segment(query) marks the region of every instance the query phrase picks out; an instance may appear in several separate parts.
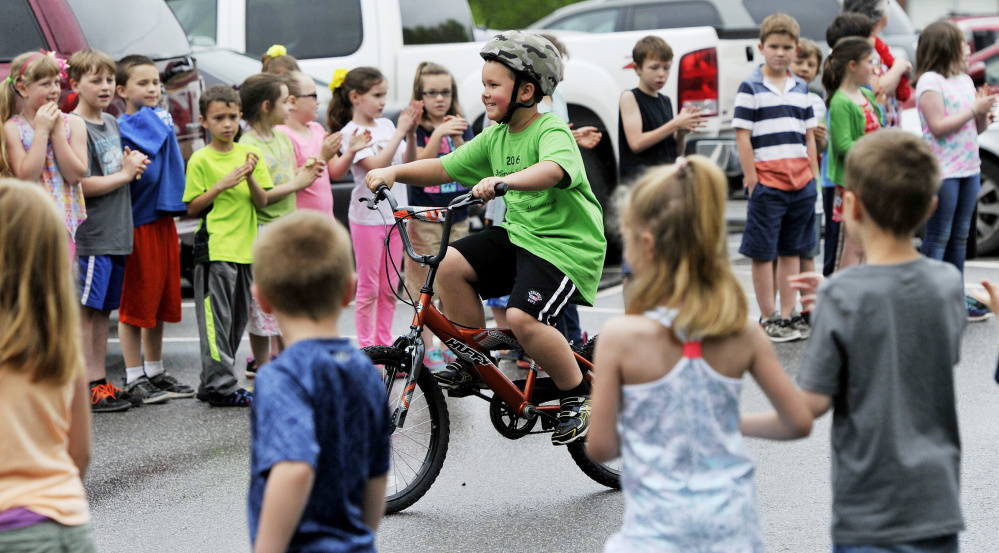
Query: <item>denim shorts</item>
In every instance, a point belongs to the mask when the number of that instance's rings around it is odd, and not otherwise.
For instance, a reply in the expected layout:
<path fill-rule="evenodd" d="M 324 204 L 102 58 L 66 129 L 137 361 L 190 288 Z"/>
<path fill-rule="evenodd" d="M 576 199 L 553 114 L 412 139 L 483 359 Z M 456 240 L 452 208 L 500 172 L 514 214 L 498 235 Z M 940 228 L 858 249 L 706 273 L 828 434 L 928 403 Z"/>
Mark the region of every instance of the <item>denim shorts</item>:
<path fill-rule="evenodd" d="M 902 543 L 870 545 L 833 545 L 833 553 L 959 553 L 959 543 L 957 534 L 950 535 Z"/>
<path fill-rule="evenodd" d="M 773 188 L 761 183 L 755 187 L 748 203 L 747 218 L 739 253 L 754 260 L 763 261 L 771 261 L 779 257 L 805 256 L 817 246 L 814 225 L 817 188 L 813 179 L 800 190 L 788 191 Z"/>

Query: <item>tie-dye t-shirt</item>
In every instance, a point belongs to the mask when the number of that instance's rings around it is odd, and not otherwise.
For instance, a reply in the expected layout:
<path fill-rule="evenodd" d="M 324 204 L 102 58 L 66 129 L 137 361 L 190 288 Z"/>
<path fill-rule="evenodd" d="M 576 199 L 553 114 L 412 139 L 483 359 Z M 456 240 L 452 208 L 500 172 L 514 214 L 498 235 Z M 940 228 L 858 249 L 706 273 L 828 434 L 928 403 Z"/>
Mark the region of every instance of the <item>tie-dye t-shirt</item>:
<path fill-rule="evenodd" d="M 917 105 L 924 138 L 928 141 L 941 166 L 941 178 L 960 178 L 980 173 L 980 160 L 977 139 L 977 127 L 974 118 L 970 119 L 956 132 L 941 138 L 935 138 L 927 125 L 920 101 L 924 92 L 935 92 L 943 97 L 945 117 L 970 109 L 975 101 L 975 87 L 970 77 L 964 73 L 948 78 L 938 73 L 930 71 L 925 73 L 919 78 L 916 89 Z"/>
<path fill-rule="evenodd" d="M 51 140 L 49 140 L 46 150 L 46 155 L 39 182 L 55 201 L 63 217 L 67 229 L 74 240 L 77 229 L 87 217 L 84 197 L 81 183 L 70 184 L 66 183 L 63 178 L 56 160 Z M 26 152 L 29 151 L 34 139 L 34 127 L 19 114 L 15 114 L 12 118 L 16 123 L 22 146 Z M 66 114 L 60 112 L 61 122 L 64 126 L 66 138 L 68 142 L 70 134 L 68 119 Z"/>

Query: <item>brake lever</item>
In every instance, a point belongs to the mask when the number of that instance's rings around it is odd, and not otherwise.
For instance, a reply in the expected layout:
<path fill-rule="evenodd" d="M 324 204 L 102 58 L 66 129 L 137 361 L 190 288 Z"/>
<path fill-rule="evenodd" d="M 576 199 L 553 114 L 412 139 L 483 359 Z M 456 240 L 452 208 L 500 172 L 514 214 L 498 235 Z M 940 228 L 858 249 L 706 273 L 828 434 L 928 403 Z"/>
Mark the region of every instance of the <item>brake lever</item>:
<path fill-rule="evenodd" d="M 362 203 L 366 203 L 369 210 L 378 210 L 378 205 L 382 200 L 387 199 L 387 195 L 390 190 L 388 186 L 382 183 L 375 190 L 371 198 L 359 198 L 358 201 Z"/>
<path fill-rule="evenodd" d="M 471 192 L 465 194 L 463 199 L 449 205 L 453 209 L 467 207 L 473 205 L 483 205 L 484 199 L 473 196 Z M 502 182 L 495 185 L 494 189 L 495 197 L 500 197 L 505 195 L 509 189 L 508 183 Z"/>

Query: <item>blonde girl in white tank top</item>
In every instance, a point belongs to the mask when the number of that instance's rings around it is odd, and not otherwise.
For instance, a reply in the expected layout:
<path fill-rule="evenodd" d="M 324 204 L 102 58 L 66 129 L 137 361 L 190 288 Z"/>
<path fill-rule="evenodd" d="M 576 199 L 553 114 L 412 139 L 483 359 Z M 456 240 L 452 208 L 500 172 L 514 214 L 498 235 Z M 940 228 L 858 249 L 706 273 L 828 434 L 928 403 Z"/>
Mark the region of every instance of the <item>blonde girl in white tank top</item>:
<path fill-rule="evenodd" d="M 749 322 L 746 296 L 729 268 L 724 217 L 726 178 L 706 157 L 692 156 L 644 173 L 622 206 L 622 231 L 634 277 L 626 298 L 626 315 L 607 321 L 596 344 L 592 423 L 587 438 L 588 453 L 599 462 L 622 456 L 622 489 L 625 496 L 624 525 L 607 543 L 604 551 L 714 551 L 730 553 L 763 551 L 753 483 L 754 463 L 743 441 L 742 434 L 773 439 L 797 439 L 810 433 L 812 418 L 801 395 L 783 371 L 762 328 Z M 752 374 L 780 415 L 768 420 L 740 419 L 738 399 L 744 373 Z"/>

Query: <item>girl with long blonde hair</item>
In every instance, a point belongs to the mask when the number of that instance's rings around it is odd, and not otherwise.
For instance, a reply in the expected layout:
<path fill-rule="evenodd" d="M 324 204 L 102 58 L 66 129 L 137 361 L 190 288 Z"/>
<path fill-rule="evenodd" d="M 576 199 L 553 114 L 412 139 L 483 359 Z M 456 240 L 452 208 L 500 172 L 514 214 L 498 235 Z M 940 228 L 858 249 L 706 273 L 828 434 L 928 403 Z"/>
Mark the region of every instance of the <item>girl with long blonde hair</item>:
<path fill-rule="evenodd" d="M 607 321 L 596 344 L 591 421 L 587 441 L 589 455 L 601 463 L 622 456 L 622 488 L 627 500 L 623 528 L 607 542 L 605 551 L 664 550 L 690 550 L 763 551 L 755 500 L 754 465 L 741 434 L 772 439 L 795 439 L 809 434 L 812 418 L 803 399 L 780 366 L 767 335 L 759 325 L 749 322 L 746 296 L 729 267 L 724 212 L 727 182 L 723 173 L 705 156 L 692 156 L 646 172 L 630 192 L 622 208 L 622 229 L 627 259 L 635 274 L 626 296 L 626 315 Z M 747 417 L 741 420 L 738 406 L 743 374 L 750 373 L 776 408 L 779 417 Z"/>
<path fill-rule="evenodd" d="M 83 364 L 77 293 L 66 260 L 69 254 L 63 218 L 46 194 L 35 185 L 12 179 L 0 179 L 0 292 L 0 452 L 0 552 L 14 549 L 16 544 L 31 543 L 41 549 L 72 543 L 80 551 L 93 551 L 89 510 L 82 481 L 90 456 L 90 410 Z"/>

